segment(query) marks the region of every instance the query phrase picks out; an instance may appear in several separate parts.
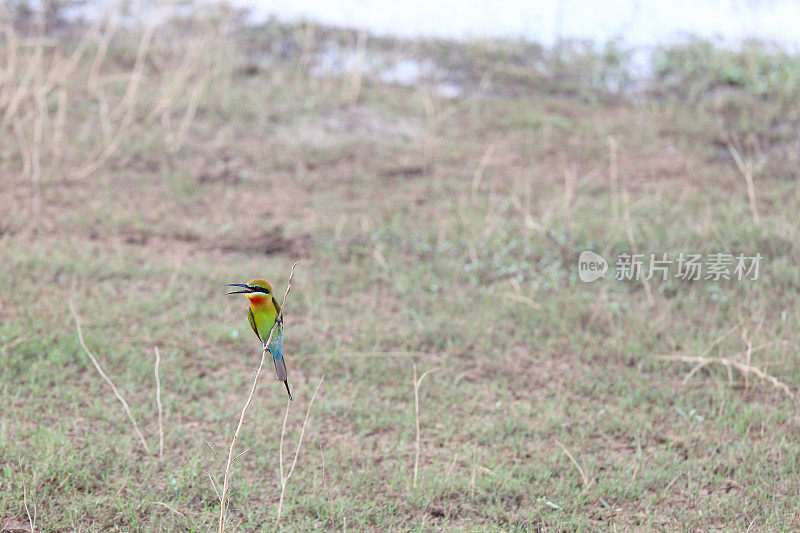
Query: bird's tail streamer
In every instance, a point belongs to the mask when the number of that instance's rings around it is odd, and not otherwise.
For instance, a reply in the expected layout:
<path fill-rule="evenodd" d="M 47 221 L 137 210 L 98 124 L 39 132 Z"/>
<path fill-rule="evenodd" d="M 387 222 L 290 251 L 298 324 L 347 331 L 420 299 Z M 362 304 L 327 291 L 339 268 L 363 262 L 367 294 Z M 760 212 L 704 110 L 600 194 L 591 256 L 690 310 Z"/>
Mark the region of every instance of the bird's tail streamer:
<path fill-rule="evenodd" d="M 287 379 L 288 375 L 284 359 L 282 358 L 279 360 L 273 359 L 278 380 L 283 382 L 285 386 L 290 400 L 292 399 L 292 395 L 289 387 Z"/>
<path fill-rule="evenodd" d="M 277 334 L 273 340 L 269 343 L 269 350 L 272 355 L 278 380 L 284 383 L 290 400 L 293 398 L 287 380 L 288 374 L 283 355 L 283 334 L 282 327 L 279 327 Z"/>

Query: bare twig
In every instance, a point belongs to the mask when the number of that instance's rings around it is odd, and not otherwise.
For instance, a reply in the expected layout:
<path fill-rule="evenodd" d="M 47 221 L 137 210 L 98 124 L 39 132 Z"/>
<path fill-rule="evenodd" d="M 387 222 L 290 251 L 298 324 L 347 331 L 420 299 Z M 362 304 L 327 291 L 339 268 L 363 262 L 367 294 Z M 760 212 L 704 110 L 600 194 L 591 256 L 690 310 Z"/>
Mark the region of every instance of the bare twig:
<path fill-rule="evenodd" d="M 220 466 L 221 467 L 225 467 L 224 466 L 221 459 L 214 448 L 213 447 L 207 440 L 206 444 L 211 450 L 218 462 Z"/>
<path fill-rule="evenodd" d="M 685 384 L 689 382 L 696 372 L 704 368 L 716 360 L 713 358 L 708 358 L 704 357 L 711 351 L 712 346 L 700 355 L 703 360 L 692 368 L 688 374 L 684 377 L 683 382 Z M 774 342 L 768 342 L 750 348 L 750 356 L 754 353 L 769 347 L 775 344 Z M 746 352 L 741 352 L 746 354 Z"/>
<path fill-rule="evenodd" d="M 419 410 L 419 388 L 424 378 L 429 374 L 438 368 L 431 369 L 425 372 L 417 379 L 417 374 L 416 363 L 412 361 L 414 394 L 415 420 L 416 435 L 415 440 L 415 457 L 413 473 L 413 488 L 417 487 L 419 461 L 420 449 L 420 433 Z"/>
<path fill-rule="evenodd" d="M 283 473 L 283 456 L 282 452 L 285 433 L 286 421 L 288 417 L 289 408 L 292 402 L 288 399 L 282 429 L 279 450 L 280 471 L 281 481 L 281 490 L 277 514 L 277 521 L 281 518 L 285 492 L 288 481 L 294 470 L 298 457 L 307 425 L 311 409 L 318 391 L 324 380 L 324 376 L 318 383 L 311 398 L 302 426 L 298 442 L 292 462 L 288 472 L 284 478 Z"/>
<path fill-rule="evenodd" d="M 163 425 L 163 410 L 160 395 L 160 378 L 159 374 L 160 354 L 158 347 L 154 345 L 155 358 L 154 370 L 156 386 L 156 400 L 158 411 L 158 421 L 159 443 L 159 457 L 163 457 L 164 448 Z"/>
<path fill-rule="evenodd" d="M 261 359 L 254 378 L 250 393 L 242 409 L 237 427 L 230 443 L 229 452 L 225 469 L 222 493 L 220 495 L 220 513 L 218 527 L 218 532 L 223 533 L 226 508 L 226 500 L 228 491 L 230 468 L 232 463 L 235 444 L 244 422 L 247 411 L 252 401 L 260 378 L 261 372 L 264 366 L 267 352 L 267 347 L 272 340 L 278 321 L 277 319 L 271 329 L 268 339 L 264 344 Z M 295 262 L 292 266 L 283 300 L 278 318 L 282 317 L 289 292 L 290 292 L 295 267 L 300 262 Z"/>
<path fill-rule="evenodd" d="M 221 499 L 220 495 L 216 487 L 216 485 L 213 478 L 209 472 L 207 472 L 207 475 L 211 481 L 212 487 L 219 501 Z"/>
<path fill-rule="evenodd" d="M 233 458 L 233 462 L 235 462 L 237 459 L 250 451 L 250 449 L 245 449 L 244 451 L 240 452 L 237 456 Z"/>
<path fill-rule="evenodd" d="M 69 303 L 70 310 L 75 321 L 80 344 L 100 375 L 109 386 L 124 408 L 125 412 L 131 423 L 146 453 L 149 454 L 150 450 L 144 437 L 130 410 L 128 404 L 119 391 L 113 382 L 105 372 L 95 357 L 86 345 L 83 336 L 79 318 L 72 301 L 70 298 Z"/>
<path fill-rule="evenodd" d="M 770 383 L 775 387 L 781 390 L 794 402 L 796 398 L 796 394 L 791 390 L 789 386 L 779 380 L 775 377 L 766 373 L 757 367 L 726 358 L 709 358 L 698 356 L 674 355 L 655 355 L 656 359 L 674 362 L 680 362 L 696 364 L 706 366 L 712 364 L 719 364 L 729 369 L 733 368 L 740 371 L 744 375 L 751 373 L 762 380 Z"/>
<path fill-rule="evenodd" d="M 581 477 L 585 489 L 589 489 L 592 483 L 592 480 L 588 479 L 583 469 L 573 456 L 569 451 L 560 441 L 556 440 L 556 444 L 562 449 L 569 459 L 577 469 Z"/>

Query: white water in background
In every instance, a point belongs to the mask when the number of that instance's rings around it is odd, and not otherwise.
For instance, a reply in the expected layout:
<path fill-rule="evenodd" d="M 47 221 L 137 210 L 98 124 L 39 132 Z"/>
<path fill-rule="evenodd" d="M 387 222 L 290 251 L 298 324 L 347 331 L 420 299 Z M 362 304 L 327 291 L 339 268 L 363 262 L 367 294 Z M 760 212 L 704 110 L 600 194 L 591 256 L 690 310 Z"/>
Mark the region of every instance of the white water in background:
<path fill-rule="evenodd" d="M 249 10 L 251 22 L 259 23 L 273 17 L 282 22 L 309 21 L 326 25 L 367 30 L 373 34 L 408 38 L 432 37 L 462 40 L 487 38 L 520 39 L 550 47 L 562 40 L 588 41 L 598 48 L 613 41 L 630 54 L 625 68 L 634 81 L 644 83 L 652 73 L 651 53 L 656 46 L 679 43 L 694 38 L 707 39 L 719 46 L 734 48 L 751 39 L 777 45 L 789 53 L 800 53 L 800 0 L 503 0 L 356 0 L 165 0 L 129 0 L 137 20 L 158 19 L 174 11 L 189 13 L 200 3 L 222 3 Z M 413 85 L 438 73 L 438 66 L 432 63 L 418 62 L 416 58 L 396 58 L 387 65 L 378 58 L 361 58 L 353 48 L 342 48 L 332 41 L 319 55 L 309 71 L 312 76 L 323 77 L 366 67 L 368 73 L 385 82 Z M 91 18 L 104 15 L 126 0 L 87 0 L 87 3 L 71 12 L 78 16 Z M 440 79 L 436 91 L 450 97 L 460 94 L 463 88 Z M 611 88 L 635 91 L 635 86 Z M 30 0 L 35 4 L 44 0 Z"/>
<path fill-rule="evenodd" d="M 499 38 L 520 38 L 550 46 L 562 39 L 585 39 L 600 45 L 613 40 L 633 49 L 647 49 L 659 44 L 672 43 L 690 36 L 709 39 L 726 46 L 735 46 L 748 38 L 777 43 L 793 53 L 800 49 L 800 0 L 508 0 L 500 2 L 489 0 L 328 0 L 232 0 L 235 6 L 251 8 L 253 21 L 262 21 L 271 16 L 286 22 L 308 20 L 329 25 L 362 28 L 377 34 L 405 37 L 425 36 L 461 39 L 494 37 Z"/>

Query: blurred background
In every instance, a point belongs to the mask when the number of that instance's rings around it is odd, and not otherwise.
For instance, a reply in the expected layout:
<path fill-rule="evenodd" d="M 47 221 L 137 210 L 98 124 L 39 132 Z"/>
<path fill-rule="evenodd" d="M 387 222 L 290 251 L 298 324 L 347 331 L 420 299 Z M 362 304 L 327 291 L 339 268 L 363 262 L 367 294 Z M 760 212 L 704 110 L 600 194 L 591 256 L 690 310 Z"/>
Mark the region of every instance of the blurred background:
<path fill-rule="evenodd" d="M 0 5 L 0 531 L 208 530 L 217 527 L 225 458 L 259 361 L 260 344 L 248 327 L 243 298 L 225 295 L 225 285 L 264 276 L 282 296 L 291 265 L 299 260 L 286 306 L 284 351 L 295 400 L 287 410 L 285 392 L 267 367 L 236 443 L 225 526 L 227 530 L 571 531 L 594 530 L 800 530 L 796 398 L 800 381 L 798 360 L 800 109 L 799 3 L 794 1 L 602 2 L 294 2 L 91 2 L 10 0 Z M 583 253 L 606 264 L 605 275 L 588 283 L 579 263 Z M 702 275 L 686 277 L 680 257 L 700 256 Z M 757 271 L 736 272 L 736 257 L 760 258 Z M 643 262 L 626 276 L 622 259 L 636 255 Z"/>

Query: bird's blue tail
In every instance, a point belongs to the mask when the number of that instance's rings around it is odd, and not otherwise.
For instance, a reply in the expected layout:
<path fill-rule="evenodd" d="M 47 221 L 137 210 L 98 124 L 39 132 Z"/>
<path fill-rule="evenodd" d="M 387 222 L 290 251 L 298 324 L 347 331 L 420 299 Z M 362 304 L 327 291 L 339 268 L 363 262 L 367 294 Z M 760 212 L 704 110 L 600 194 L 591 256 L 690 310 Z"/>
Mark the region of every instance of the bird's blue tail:
<path fill-rule="evenodd" d="M 288 374 L 283 355 L 283 338 L 282 331 L 279 330 L 268 345 L 268 349 L 272 355 L 276 373 L 278 380 L 284 383 L 290 400 L 293 398 L 288 383 Z"/>

